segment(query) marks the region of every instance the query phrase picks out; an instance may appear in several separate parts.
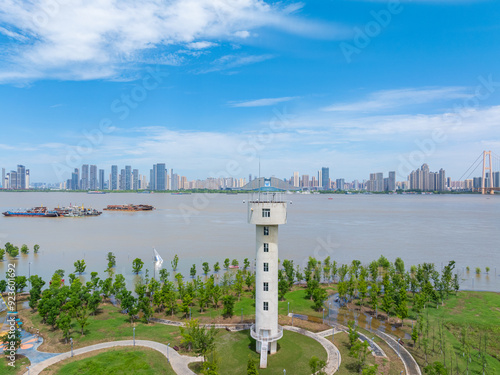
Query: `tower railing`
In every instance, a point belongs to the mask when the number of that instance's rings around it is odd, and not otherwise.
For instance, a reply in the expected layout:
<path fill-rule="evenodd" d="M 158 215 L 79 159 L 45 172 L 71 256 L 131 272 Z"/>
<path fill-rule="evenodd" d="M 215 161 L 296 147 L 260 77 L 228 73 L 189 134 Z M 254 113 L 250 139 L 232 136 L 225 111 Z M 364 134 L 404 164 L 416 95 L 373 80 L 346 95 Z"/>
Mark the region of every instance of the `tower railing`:
<path fill-rule="evenodd" d="M 279 325 L 278 326 L 278 331 L 276 334 L 272 335 L 261 335 L 260 333 L 256 332 L 256 329 L 255 324 L 252 324 L 250 331 L 250 333 L 251 337 L 258 341 L 265 342 L 273 342 L 278 340 L 282 338 L 283 336 L 283 327 Z"/>

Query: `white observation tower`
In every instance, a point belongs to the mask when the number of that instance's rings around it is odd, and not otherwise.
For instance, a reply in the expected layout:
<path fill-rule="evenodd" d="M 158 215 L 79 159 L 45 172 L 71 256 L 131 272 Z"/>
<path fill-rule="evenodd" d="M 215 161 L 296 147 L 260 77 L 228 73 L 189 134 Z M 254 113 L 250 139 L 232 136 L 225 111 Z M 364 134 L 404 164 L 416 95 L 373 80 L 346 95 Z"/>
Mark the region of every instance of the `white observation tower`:
<path fill-rule="evenodd" d="M 256 340 L 256 351 L 261 353 L 260 368 L 267 368 L 267 354 L 274 354 L 277 350 L 277 342 L 283 335 L 283 329 L 278 324 L 278 226 L 287 222 L 287 205 L 279 192 L 255 192 L 248 202 L 248 223 L 256 225 L 256 266 L 255 323 L 251 329 L 251 337 Z"/>

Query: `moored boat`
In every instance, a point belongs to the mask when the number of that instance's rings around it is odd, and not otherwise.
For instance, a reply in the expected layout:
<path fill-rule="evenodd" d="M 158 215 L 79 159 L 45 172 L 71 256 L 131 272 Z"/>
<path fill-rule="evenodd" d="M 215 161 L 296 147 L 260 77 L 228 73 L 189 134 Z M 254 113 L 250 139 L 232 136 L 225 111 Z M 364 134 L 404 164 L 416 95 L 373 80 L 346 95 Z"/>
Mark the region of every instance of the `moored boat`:
<path fill-rule="evenodd" d="M 42 207 L 33 207 L 35 208 L 13 211 L 8 210 L 8 211 L 1 213 L 5 216 L 8 217 L 12 216 L 15 217 L 59 217 L 60 215 L 55 211 L 48 210 L 46 207 L 40 206 Z"/>
<path fill-rule="evenodd" d="M 126 205 L 109 205 L 105 208 L 102 210 L 113 211 L 127 211 L 131 212 L 140 211 L 151 211 L 155 208 L 154 207 L 150 205 L 135 205 L 130 204 Z"/>

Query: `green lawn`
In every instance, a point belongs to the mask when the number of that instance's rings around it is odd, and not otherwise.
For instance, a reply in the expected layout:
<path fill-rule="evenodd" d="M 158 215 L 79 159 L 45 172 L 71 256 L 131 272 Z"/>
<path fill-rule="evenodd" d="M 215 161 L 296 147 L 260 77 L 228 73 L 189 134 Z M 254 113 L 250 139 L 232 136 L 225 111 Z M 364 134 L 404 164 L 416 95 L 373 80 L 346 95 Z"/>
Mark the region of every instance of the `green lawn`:
<path fill-rule="evenodd" d="M 326 361 L 327 355 L 321 344 L 314 340 L 294 332 L 284 331 L 284 335 L 282 339 L 278 341 L 278 353 L 268 357 L 268 369 L 259 369 L 259 375 L 274 374 L 281 374 L 285 368 L 288 373 L 296 375 L 309 375 L 310 371 L 308 363 L 310 358 L 314 355 L 321 359 Z M 231 333 L 223 330 L 217 337 L 217 351 L 221 359 L 220 368 L 220 374 L 224 375 L 245 374 L 249 355 L 259 362 L 260 355 L 255 352 L 255 341 L 250 336 L 248 331 L 235 332 Z M 195 372 L 199 368 L 199 364 L 193 364 L 192 367 Z"/>
<path fill-rule="evenodd" d="M 483 348 L 486 337 L 486 347 L 487 345 L 486 368 L 488 374 L 500 374 L 500 293 L 484 292 L 462 291 L 456 296 L 450 296 L 443 306 L 427 308 L 424 314 L 429 317 L 430 326 L 428 335 L 429 345 L 428 362 L 439 361 L 446 364 L 448 368 L 453 367 L 453 371 L 466 372 L 466 361 L 463 355 L 463 347 L 460 341 L 462 329 L 468 326 L 468 334 L 471 346 L 471 361 L 469 365 L 469 374 L 482 374 L 482 364 L 479 357 L 479 342 Z M 409 349 L 419 363 L 421 367 L 425 366 L 425 354 L 421 342 L 415 347 L 409 347 Z M 444 353 L 441 353 L 438 331 L 438 322 L 443 322 L 445 327 L 444 335 L 446 343 Z"/>
<path fill-rule="evenodd" d="M 72 358 L 52 366 L 43 371 L 42 374 L 66 375 L 166 375 L 176 375 L 164 355 L 154 350 L 127 348 L 121 348 L 117 349 L 112 349 L 84 359 Z"/>
<path fill-rule="evenodd" d="M 109 305 L 103 305 L 100 313 L 89 318 L 89 324 L 85 329 L 83 336 L 78 326 L 73 321 L 73 329 L 71 336 L 74 341 L 74 348 L 82 347 L 102 342 L 131 339 L 133 338 L 133 325 L 128 321 L 128 316 L 120 313 L 117 308 Z M 64 352 L 70 350 L 70 343 L 66 344 L 62 338 L 62 332 L 57 329 L 53 331 L 50 326 L 41 323 L 41 318 L 37 313 L 33 314 L 28 309 L 21 312 L 22 318 L 28 320 L 25 324 L 26 327 L 34 326 L 39 329 L 46 341 L 41 348 L 42 351 L 54 352 Z M 180 341 L 179 327 L 151 323 L 147 324 L 136 322 L 136 327 L 135 334 L 137 339 L 149 340 L 164 343 L 171 343 L 171 346 L 179 345 Z"/>
<path fill-rule="evenodd" d="M 15 367 L 9 366 L 7 361 L 3 355 L 2 355 L 0 359 L 0 375 L 18 375 L 23 374 L 28 370 L 26 370 L 30 363 L 29 359 L 25 357 L 17 358 L 15 362 Z"/>

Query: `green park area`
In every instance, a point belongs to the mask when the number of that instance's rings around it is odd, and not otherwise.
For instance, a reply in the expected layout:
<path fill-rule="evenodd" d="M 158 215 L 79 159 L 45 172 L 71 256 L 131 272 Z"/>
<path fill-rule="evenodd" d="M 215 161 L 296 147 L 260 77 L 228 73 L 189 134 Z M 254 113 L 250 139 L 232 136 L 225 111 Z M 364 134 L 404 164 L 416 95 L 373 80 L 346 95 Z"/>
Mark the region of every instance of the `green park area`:
<path fill-rule="evenodd" d="M 203 351 L 196 349 L 201 343 L 176 326 L 158 323 L 157 318 L 192 324 L 215 323 L 225 325 L 254 322 L 255 273 L 251 272 L 247 258 L 240 269 L 229 269 L 230 259 L 210 266 L 204 262 L 200 276 L 194 264 L 188 277 L 176 272 L 176 262 L 172 261 L 172 275 L 164 268 L 155 279 L 142 272 L 140 260 L 134 260 L 133 268 L 137 276 L 134 290 L 127 290 L 124 276 L 114 273 L 114 256 L 110 253 L 107 258 L 108 269 L 102 280 L 97 272 L 86 273 L 84 261 L 75 261 L 75 273 L 68 276 L 66 285 L 61 282 L 65 272 L 57 269 L 49 284 L 35 275 L 30 277 L 29 309 L 21 310 L 20 315 L 27 329 L 39 330 L 45 341 L 40 350 L 51 352 L 66 352 L 70 350 L 69 338 L 73 339 L 75 348 L 110 341 L 132 339 L 134 330 L 136 339 L 151 340 L 177 347 L 182 355 L 203 355 L 207 360 L 224 352 L 216 371 L 213 367 L 210 374 L 225 373 L 236 364 L 225 354 L 229 352 L 245 367 L 249 357 L 255 359 L 259 356 L 251 350 L 252 343 L 246 331 L 233 334 L 220 329 Z M 427 368 L 428 373 L 500 373 L 500 343 L 499 339 L 500 295 L 495 293 L 459 291 L 460 280 L 452 262 L 438 271 L 433 264 L 425 263 L 407 268 L 399 257 L 393 264 L 383 256 L 365 266 L 359 261 L 340 265 L 328 258 L 320 262 L 312 257 L 303 270 L 287 260 L 280 262 L 279 283 L 279 317 L 281 325 L 292 325 L 288 312 L 308 316 L 307 322 L 295 317 L 293 325 L 317 332 L 329 328 L 321 321 L 330 306 L 324 301 L 335 292 L 339 297 L 338 321 L 345 325 L 351 320 L 357 320 L 360 331 L 368 327 L 362 323 L 373 316 L 373 326 L 397 327 L 393 333 L 399 335 L 422 369 Z M 396 373 L 401 363 L 389 347 L 384 348 L 389 358 L 373 362 L 370 356 L 357 370 L 352 364 L 365 349 L 339 346 L 344 359 L 341 371 L 354 374 L 369 369 L 374 365 L 390 374 Z M 306 358 L 313 354 L 302 341 L 289 339 L 294 335 L 288 332 L 280 342 L 280 351 L 269 359 L 279 367 L 296 357 L 304 358 L 304 373 L 309 372 Z M 27 287 L 28 281 L 21 276 L 15 280 L 17 293 Z M 383 346 L 385 342 L 365 331 Z M 296 352 L 299 347 L 304 348 L 302 353 Z"/>

